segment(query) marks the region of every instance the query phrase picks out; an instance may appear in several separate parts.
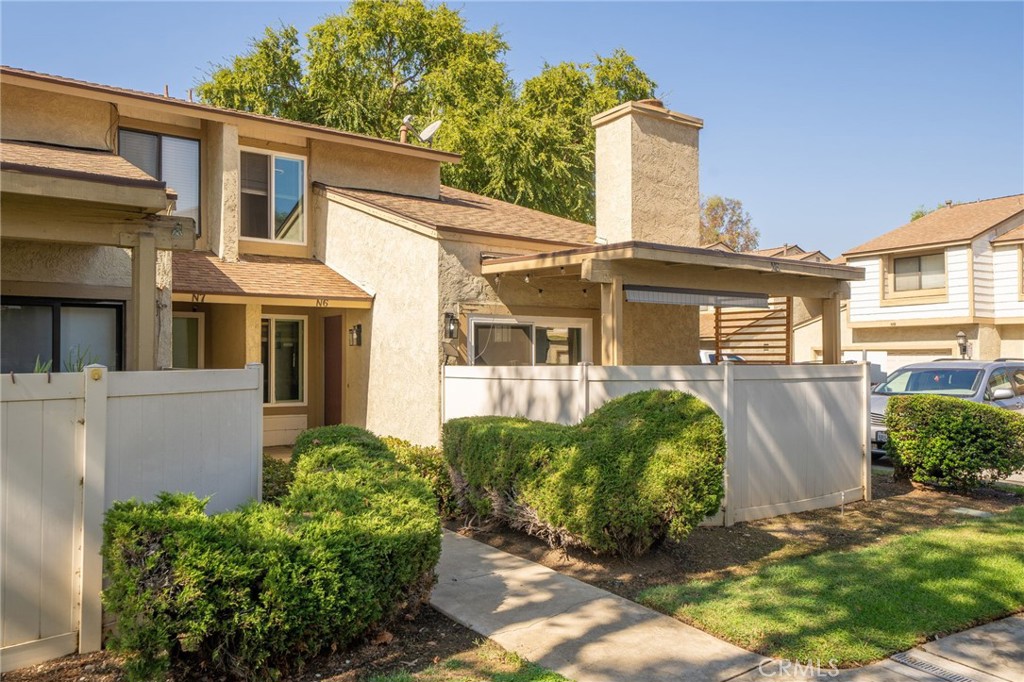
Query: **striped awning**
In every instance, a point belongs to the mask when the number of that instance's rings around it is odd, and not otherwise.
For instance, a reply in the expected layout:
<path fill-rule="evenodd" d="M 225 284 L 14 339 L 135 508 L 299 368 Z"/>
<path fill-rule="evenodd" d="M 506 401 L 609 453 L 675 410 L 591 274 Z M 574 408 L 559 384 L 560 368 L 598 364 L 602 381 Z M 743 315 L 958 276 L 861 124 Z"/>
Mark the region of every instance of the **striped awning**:
<path fill-rule="evenodd" d="M 648 303 L 674 305 L 688 305 L 721 307 L 768 308 L 768 294 L 704 290 L 654 286 L 626 285 L 623 288 L 626 302 Z"/>

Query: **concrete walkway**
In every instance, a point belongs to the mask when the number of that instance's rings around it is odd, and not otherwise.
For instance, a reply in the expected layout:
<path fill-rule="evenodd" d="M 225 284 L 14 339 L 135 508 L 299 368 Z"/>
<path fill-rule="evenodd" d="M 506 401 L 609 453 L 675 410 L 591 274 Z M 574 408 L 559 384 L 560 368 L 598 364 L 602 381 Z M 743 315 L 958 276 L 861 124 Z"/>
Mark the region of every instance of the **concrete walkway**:
<path fill-rule="evenodd" d="M 1018 615 L 931 642 L 913 650 L 861 669 L 833 671 L 824 662 L 821 669 L 793 671 L 792 667 L 739 648 L 667 616 L 547 568 L 445 530 L 432 605 L 446 615 L 529 660 L 578 682 L 752 682 L 828 679 L 843 682 L 1024 682 L 1024 615 Z"/>

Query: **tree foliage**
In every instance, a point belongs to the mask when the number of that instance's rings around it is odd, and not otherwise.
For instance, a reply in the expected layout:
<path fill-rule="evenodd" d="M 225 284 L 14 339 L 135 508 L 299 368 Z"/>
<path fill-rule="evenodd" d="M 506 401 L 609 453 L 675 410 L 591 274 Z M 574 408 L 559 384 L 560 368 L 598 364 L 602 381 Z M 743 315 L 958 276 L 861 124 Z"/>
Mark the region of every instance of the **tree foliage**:
<path fill-rule="evenodd" d="M 750 214 L 745 211 L 740 200 L 716 195 L 702 197 L 700 204 L 701 245 L 709 245 L 720 241 L 734 250 L 739 252 L 752 250 L 757 248 L 760 234 L 758 229 L 752 226 Z"/>
<path fill-rule="evenodd" d="M 917 220 L 944 206 L 944 203 L 938 203 L 934 209 L 928 209 L 923 205 L 921 205 L 910 214 L 910 223 Z"/>
<path fill-rule="evenodd" d="M 404 116 L 411 113 L 419 127 L 438 117 L 445 122 L 433 142 L 439 148 L 463 154 L 462 163 L 443 166 L 442 181 L 464 189 L 582 221 L 594 220 L 593 158 L 594 132 L 589 123 L 593 115 L 627 100 L 651 98 L 656 85 L 623 49 L 585 63 L 546 64 L 540 73 L 517 86 L 510 77 L 503 57 L 508 48 L 497 28 L 476 32 L 468 31 L 460 13 L 445 6 L 428 7 L 420 0 L 354 0 L 342 14 L 329 16 L 310 30 L 304 48 L 294 27 L 267 28 L 261 38 L 254 40 L 249 51 L 216 68 L 197 89 L 201 100 L 220 106 L 295 119 L 379 137 L 394 138 Z"/>

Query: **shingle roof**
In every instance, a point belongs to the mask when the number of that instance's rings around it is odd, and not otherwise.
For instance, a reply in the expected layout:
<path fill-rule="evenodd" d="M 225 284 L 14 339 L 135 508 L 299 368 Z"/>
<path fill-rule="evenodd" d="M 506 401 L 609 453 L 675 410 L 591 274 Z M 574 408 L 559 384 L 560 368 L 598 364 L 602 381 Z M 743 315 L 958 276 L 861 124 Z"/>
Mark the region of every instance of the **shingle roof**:
<path fill-rule="evenodd" d="M 1015 243 L 1024 241 L 1024 224 L 1006 233 L 998 238 L 993 240 L 993 244 Z"/>
<path fill-rule="evenodd" d="M 531 209 L 442 185 L 439 199 L 416 197 L 367 190 L 329 187 L 330 192 L 394 214 L 435 229 L 492 236 L 497 236 L 574 245 L 594 243 L 596 232 L 594 226 L 569 220 Z"/>
<path fill-rule="evenodd" d="M 177 293 L 202 293 L 216 295 L 229 295 L 371 301 L 367 293 L 320 261 L 309 259 L 244 254 L 237 263 L 223 261 L 210 251 L 173 252 L 173 290 Z"/>
<path fill-rule="evenodd" d="M 129 186 L 165 189 L 165 184 L 149 175 L 122 157 L 107 151 L 82 149 L 3 139 L 0 143 L 0 169 L 56 177 L 64 177 Z"/>
<path fill-rule="evenodd" d="M 880 236 L 845 253 L 846 256 L 903 249 L 917 247 L 969 241 L 999 223 L 1024 210 L 1024 194 L 1010 196 L 954 205 L 937 209 L 926 215 Z"/>
<path fill-rule="evenodd" d="M 13 76 L 78 88 L 91 91 L 191 109 L 198 115 L 203 113 L 227 115 L 272 123 L 307 131 L 321 133 L 340 138 L 345 138 L 354 143 L 377 146 L 385 146 L 400 153 L 413 151 L 417 154 L 449 162 L 457 162 L 462 156 L 452 152 L 427 148 L 345 131 L 334 128 L 266 115 L 232 109 L 131 89 L 118 87 L 27 70 L 3 65 L 0 69 L 0 75 Z"/>

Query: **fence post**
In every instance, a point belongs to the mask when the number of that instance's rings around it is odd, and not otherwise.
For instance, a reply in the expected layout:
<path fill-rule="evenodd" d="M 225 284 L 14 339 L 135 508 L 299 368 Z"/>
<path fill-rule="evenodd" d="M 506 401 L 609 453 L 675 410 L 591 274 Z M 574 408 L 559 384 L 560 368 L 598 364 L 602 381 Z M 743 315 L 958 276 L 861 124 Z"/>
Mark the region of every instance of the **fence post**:
<path fill-rule="evenodd" d="M 254 427 L 253 440 L 256 474 L 256 485 L 255 498 L 257 502 L 262 502 L 263 476 L 263 400 L 262 393 L 264 377 L 263 376 L 263 363 L 246 363 L 245 368 L 256 373 L 256 387 L 253 393 L 252 408 L 255 422 Z"/>
<path fill-rule="evenodd" d="M 577 409 L 577 418 L 576 423 L 580 422 L 589 415 L 590 409 L 589 382 L 589 367 L 591 363 L 587 362 L 578 362 L 579 372 L 578 386 Z"/>
<path fill-rule="evenodd" d="M 723 396 L 723 421 L 726 444 L 726 451 L 723 480 L 724 493 L 723 498 L 723 526 L 732 526 L 735 522 L 735 513 L 733 501 L 734 496 L 731 489 L 732 482 L 730 473 L 735 452 L 733 403 L 734 403 L 734 369 L 732 361 L 725 361 L 722 366 L 724 367 Z"/>
<path fill-rule="evenodd" d="M 81 602 L 79 629 L 79 653 L 85 653 L 100 650 L 102 643 L 102 610 L 100 596 L 102 585 L 102 559 L 100 554 L 105 501 L 105 475 L 107 440 L 108 372 L 103 365 L 90 365 L 84 368 L 84 431 L 82 515 L 82 533 L 79 549 L 81 556 L 80 590 Z"/>
<path fill-rule="evenodd" d="M 862 432 L 862 477 L 863 499 L 867 501 L 872 499 L 872 467 L 870 410 L 871 400 L 871 373 L 870 362 L 861 362 L 862 372 L 862 387 L 861 394 L 863 419 Z"/>

